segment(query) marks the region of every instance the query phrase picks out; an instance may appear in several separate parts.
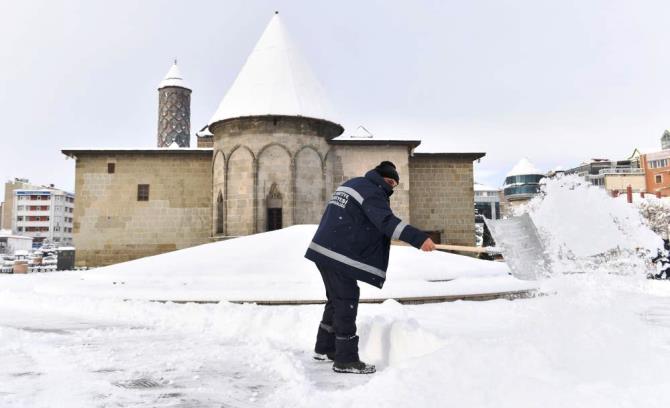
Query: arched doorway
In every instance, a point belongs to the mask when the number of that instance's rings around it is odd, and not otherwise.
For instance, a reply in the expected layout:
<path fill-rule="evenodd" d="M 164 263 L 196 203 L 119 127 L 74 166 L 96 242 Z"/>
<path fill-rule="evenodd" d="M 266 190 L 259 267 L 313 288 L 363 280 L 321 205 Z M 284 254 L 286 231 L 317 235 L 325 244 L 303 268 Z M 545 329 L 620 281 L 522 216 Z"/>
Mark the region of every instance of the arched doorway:
<path fill-rule="evenodd" d="M 280 193 L 276 183 L 273 183 L 268 194 L 266 202 L 267 202 L 267 231 L 277 230 L 282 228 L 282 194 Z"/>

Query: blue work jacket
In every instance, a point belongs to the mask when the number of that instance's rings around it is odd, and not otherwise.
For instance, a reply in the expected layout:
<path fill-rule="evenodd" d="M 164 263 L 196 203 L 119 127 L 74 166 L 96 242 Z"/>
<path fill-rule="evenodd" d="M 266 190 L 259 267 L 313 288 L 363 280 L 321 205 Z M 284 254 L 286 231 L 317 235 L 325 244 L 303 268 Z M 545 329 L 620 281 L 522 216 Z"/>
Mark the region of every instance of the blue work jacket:
<path fill-rule="evenodd" d="M 381 288 L 386 279 L 391 240 L 401 240 L 419 249 L 428 237 L 426 233 L 404 222 L 394 215 L 390 207 L 390 200 L 393 190 L 375 170 L 371 170 L 363 177 L 353 178 L 337 188 L 327 205 L 316 233 L 306 252 L 305 257 L 320 265 L 338 270 L 353 278 Z"/>

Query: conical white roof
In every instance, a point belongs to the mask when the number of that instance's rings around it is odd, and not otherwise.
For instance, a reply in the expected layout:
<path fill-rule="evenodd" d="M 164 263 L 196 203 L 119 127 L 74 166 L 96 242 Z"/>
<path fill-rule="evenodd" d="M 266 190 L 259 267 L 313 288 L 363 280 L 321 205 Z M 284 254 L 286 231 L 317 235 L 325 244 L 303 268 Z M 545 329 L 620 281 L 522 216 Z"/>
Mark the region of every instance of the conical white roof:
<path fill-rule="evenodd" d="M 510 171 L 507 175 L 507 177 L 521 175 L 544 175 L 545 173 L 536 168 L 527 158 L 522 158 Z"/>
<path fill-rule="evenodd" d="M 187 87 L 182 75 L 178 67 L 176 59 L 175 61 L 169 70 L 165 77 L 161 82 L 158 87 L 158 89 L 169 86 L 182 87 L 182 88 L 191 89 Z"/>
<path fill-rule="evenodd" d="M 236 117 L 271 115 L 300 116 L 333 121 L 332 108 L 325 95 L 324 89 L 314 75 L 296 46 L 291 40 L 278 14 L 275 13 L 235 80 L 208 124 Z"/>

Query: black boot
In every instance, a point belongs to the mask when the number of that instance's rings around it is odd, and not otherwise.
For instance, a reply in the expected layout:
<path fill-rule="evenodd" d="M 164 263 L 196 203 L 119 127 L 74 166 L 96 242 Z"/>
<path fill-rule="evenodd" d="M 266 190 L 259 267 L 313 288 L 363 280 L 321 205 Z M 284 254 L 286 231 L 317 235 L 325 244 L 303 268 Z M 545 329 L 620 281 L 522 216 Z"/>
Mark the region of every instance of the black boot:
<path fill-rule="evenodd" d="M 314 352 L 313 357 L 314 360 L 322 361 L 331 360 L 329 361 L 334 361 L 335 356 L 335 352 L 330 352 L 323 354 L 317 353 L 319 352 Z"/>
<path fill-rule="evenodd" d="M 375 365 L 367 364 L 361 361 L 354 361 L 356 362 L 345 363 L 341 363 L 335 362 L 333 365 L 333 371 L 340 373 L 368 374 L 376 373 Z"/>

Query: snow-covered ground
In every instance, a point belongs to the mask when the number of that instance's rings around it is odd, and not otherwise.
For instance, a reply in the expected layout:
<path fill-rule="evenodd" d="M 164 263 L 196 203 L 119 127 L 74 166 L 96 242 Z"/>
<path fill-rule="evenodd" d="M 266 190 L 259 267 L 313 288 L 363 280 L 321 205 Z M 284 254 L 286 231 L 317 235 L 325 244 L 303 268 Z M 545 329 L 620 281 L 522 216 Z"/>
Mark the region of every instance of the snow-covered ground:
<path fill-rule="evenodd" d="M 381 304 L 361 304 L 358 319 L 361 358 L 378 366 L 378 373 L 368 376 L 334 374 L 328 363 L 313 361 L 310 355 L 323 306 L 260 306 L 249 304 L 183 304 L 150 302 L 146 299 L 322 299 L 323 289 L 316 270 L 302 258 L 305 242 L 315 227 L 305 226 L 195 248 L 100 269 L 96 271 L 0 276 L 0 407 L 447 407 L 667 407 L 670 403 L 670 282 L 644 279 L 648 269 L 645 259 L 661 243 L 630 205 L 568 180 L 548 181 L 547 194 L 527 207 L 549 249 L 554 273 L 540 282 L 519 281 L 508 275 L 505 265 L 446 254 L 423 254 L 411 248 L 393 248 L 388 283 L 382 292 L 362 284 L 363 297 L 392 297 L 537 287 L 546 295 L 528 299 L 446 303 L 408 306 L 389 300 Z M 600 209 L 589 216 L 585 208 Z"/>
<path fill-rule="evenodd" d="M 88 271 L 51 274 L 31 274 L 11 279 L 0 285 L 17 290 L 66 296 L 83 296 L 129 299 L 179 300 L 313 300 L 326 299 L 320 275 L 312 262 L 304 258 L 304 253 L 316 229 L 316 225 L 298 225 L 281 230 L 213 243 Z M 393 246 L 388 273 L 388 279 L 382 291 L 369 285 L 361 284 L 361 298 L 387 298 L 484 293 L 532 289 L 538 287 L 535 282 L 521 281 L 509 275 L 509 270 L 504 263 L 482 261 L 469 257 L 439 252 L 423 253 L 412 247 Z"/>
<path fill-rule="evenodd" d="M 667 407 L 670 401 L 670 283 L 644 280 L 637 277 L 570 275 L 546 281 L 542 288 L 552 295 L 516 301 L 461 302 L 408 306 L 389 301 L 379 305 L 361 305 L 358 318 L 362 359 L 378 364 L 378 372 L 371 376 L 335 375 L 327 363 L 311 361 L 310 354 L 322 307 L 316 306 L 284 306 L 169 304 L 3 291 L 0 303 L 0 407 L 241 407 L 256 406 L 279 407 L 443 407 Z"/>

